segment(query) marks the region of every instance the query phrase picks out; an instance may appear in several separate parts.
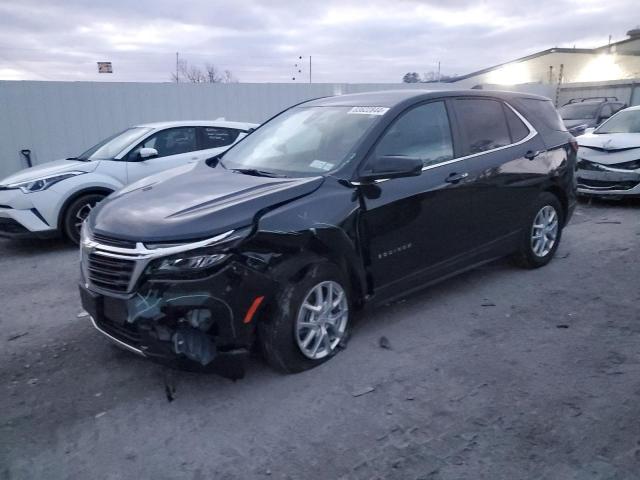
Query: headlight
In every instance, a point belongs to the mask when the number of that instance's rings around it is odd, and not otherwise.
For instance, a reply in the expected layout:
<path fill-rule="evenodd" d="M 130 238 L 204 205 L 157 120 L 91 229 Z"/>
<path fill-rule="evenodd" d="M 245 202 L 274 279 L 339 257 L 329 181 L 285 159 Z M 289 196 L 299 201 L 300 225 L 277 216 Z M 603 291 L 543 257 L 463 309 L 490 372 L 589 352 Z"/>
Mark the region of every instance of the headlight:
<path fill-rule="evenodd" d="M 165 272 L 169 273 L 170 272 L 194 270 L 202 270 L 222 262 L 227 256 L 226 254 L 208 254 L 206 255 L 202 255 L 179 257 L 163 259 L 154 269 L 155 271 L 160 273 Z"/>
<path fill-rule="evenodd" d="M 60 174 L 48 176 L 29 181 L 10 184 L 5 187 L 14 189 L 19 188 L 24 193 L 30 193 L 39 192 L 45 190 L 54 184 L 63 180 L 86 173 L 81 171 L 72 171 Z"/>

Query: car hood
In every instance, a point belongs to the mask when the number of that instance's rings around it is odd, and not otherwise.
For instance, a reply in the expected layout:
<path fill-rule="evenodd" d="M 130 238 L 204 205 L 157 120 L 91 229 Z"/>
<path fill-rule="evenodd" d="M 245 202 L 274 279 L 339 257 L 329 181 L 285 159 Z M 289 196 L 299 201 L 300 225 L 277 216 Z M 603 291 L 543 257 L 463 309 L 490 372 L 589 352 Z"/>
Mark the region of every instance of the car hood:
<path fill-rule="evenodd" d="M 299 178 L 272 178 L 247 175 L 230 171 L 220 166 L 213 168 L 202 162 L 165 171 L 137 182 L 112 195 L 100 203 L 89 218 L 89 225 L 92 231 L 103 235 L 126 240 L 148 242 L 169 242 L 200 239 L 251 225 L 258 214 L 270 208 L 309 194 L 318 188 L 323 182 L 323 177 Z"/>
<path fill-rule="evenodd" d="M 99 162 L 95 161 L 88 162 L 73 160 L 58 160 L 47 162 L 33 167 L 24 169 L 1 180 L 0 185 L 6 185 L 15 183 L 31 181 L 48 176 L 73 171 L 91 172 L 96 168 Z"/>
<path fill-rule="evenodd" d="M 600 134 L 589 133 L 577 138 L 579 146 L 579 156 L 595 162 L 609 165 L 636 160 L 640 157 L 640 134 L 632 133 Z"/>

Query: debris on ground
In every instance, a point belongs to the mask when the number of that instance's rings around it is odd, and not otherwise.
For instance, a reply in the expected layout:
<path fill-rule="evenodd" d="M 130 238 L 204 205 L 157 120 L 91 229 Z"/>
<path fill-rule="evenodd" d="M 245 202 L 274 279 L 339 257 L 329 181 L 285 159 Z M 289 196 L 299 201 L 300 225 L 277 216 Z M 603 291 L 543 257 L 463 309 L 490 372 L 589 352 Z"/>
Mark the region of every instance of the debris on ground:
<path fill-rule="evenodd" d="M 352 395 L 354 397 L 358 397 L 372 392 L 375 391 L 375 387 L 367 386 L 369 387 L 364 387 L 360 389 L 353 392 Z"/>
<path fill-rule="evenodd" d="M 568 329 L 569 327 L 569 325 L 565 324 L 560 324 L 556 325 L 557 328 L 562 329 Z"/>
<path fill-rule="evenodd" d="M 485 302 L 480 305 L 483 307 L 495 307 L 496 305 L 495 303 L 491 302 Z"/>
<path fill-rule="evenodd" d="M 83 310 L 77 314 L 77 318 L 83 318 L 89 316 L 89 313 L 87 311 Z"/>
<path fill-rule="evenodd" d="M 13 341 L 20 338 L 25 336 L 28 335 L 28 332 L 25 332 L 17 334 L 8 337 L 7 341 Z"/>
<path fill-rule="evenodd" d="M 379 339 L 379 347 L 385 349 L 391 350 L 392 349 L 391 344 L 389 340 L 386 336 L 381 336 Z"/>
<path fill-rule="evenodd" d="M 101 412 L 95 415 L 95 419 L 97 419 L 105 415 L 106 415 L 106 413 L 108 412 L 104 411 L 102 412 Z"/>
<path fill-rule="evenodd" d="M 176 390 L 175 383 L 173 379 L 173 375 L 169 372 L 165 372 L 164 379 L 164 384 L 166 397 L 168 402 L 172 402 L 175 398 Z"/>

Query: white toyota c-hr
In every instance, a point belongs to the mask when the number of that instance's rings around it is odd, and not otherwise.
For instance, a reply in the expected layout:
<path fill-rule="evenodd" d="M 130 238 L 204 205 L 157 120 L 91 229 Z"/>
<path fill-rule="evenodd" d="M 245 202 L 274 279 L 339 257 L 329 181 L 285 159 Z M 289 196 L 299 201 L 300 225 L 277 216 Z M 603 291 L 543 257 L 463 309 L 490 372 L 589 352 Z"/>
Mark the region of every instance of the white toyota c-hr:
<path fill-rule="evenodd" d="M 20 171 L 0 181 L 0 236 L 12 238 L 35 236 L 44 237 L 61 234 L 78 244 L 81 224 L 95 205 L 106 196 L 128 184 L 164 170 L 211 157 L 223 152 L 248 134 L 257 124 L 222 121 L 181 121 L 143 124 L 131 127 L 99 143 L 77 157 L 50 162 Z"/>

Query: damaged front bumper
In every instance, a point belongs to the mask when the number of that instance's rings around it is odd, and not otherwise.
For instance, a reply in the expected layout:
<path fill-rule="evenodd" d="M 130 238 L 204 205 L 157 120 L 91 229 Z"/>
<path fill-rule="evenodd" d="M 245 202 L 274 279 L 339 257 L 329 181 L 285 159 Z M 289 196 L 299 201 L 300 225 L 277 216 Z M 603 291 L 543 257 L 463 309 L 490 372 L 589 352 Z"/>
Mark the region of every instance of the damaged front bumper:
<path fill-rule="evenodd" d="M 212 371 L 231 378 L 241 378 L 244 373 L 244 366 L 254 340 L 255 322 L 266 296 L 274 287 L 273 282 L 266 277 L 236 260 L 232 259 L 211 275 L 193 279 L 141 279 L 134 292 L 123 295 L 105 291 L 86 280 L 79 285 L 83 308 L 87 311 L 95 328 L 119 346 L 141 356 L 191 370 Z"/>

